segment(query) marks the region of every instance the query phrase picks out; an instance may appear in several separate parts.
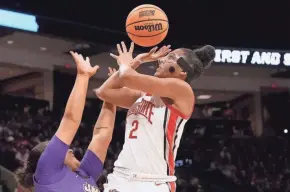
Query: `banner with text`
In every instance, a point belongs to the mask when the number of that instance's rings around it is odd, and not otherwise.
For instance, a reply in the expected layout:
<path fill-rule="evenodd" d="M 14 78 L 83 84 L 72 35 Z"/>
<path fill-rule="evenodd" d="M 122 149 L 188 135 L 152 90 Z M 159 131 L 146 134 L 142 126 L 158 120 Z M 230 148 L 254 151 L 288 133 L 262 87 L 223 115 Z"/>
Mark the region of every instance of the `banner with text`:
<path fill-rule="evenodd" d="M 290 66 L 290 52 L 272 51 L 267 51 L 240 49 L 218 49 L 220 48 L 216 49 L 216 56 L 214 61 L 217 63 L 241 64 L 257 66 L 283 66 L 287 67 Z"/>

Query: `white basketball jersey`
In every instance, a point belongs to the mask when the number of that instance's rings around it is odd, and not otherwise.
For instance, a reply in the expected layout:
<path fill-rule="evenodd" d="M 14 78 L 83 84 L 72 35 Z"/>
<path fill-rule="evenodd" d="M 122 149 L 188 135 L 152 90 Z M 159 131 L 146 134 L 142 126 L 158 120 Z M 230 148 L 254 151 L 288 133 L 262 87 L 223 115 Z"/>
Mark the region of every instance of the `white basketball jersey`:
<path fill-rule="evenodd" d="M 135 172 L 146 173 L 161 175 L 174 175 L 175 159 L 182 135 L 187 118 L 183 116 L 180 112 L 171 106 L 164 103 L 161 98 L 145 94 L 144 96 L 140 97 L 130 109 L 127 114 L 126 123 L 125 142 L 122 150 L 118 158 L 115 163 L 115 167 L 120 167 L 128 169 Z"/>

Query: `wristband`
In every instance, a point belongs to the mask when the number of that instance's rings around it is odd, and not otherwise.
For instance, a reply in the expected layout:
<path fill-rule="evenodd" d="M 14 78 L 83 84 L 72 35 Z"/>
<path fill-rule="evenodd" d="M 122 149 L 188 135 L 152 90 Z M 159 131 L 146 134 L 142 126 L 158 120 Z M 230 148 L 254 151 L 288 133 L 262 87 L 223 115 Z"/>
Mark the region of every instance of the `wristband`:
<path fill-rule="evenodd" d="M 131 67 L 126 66 L 128 65 L 121 64 L 119 68 L 119 72 L 121 76 L 122 75 Z"/>

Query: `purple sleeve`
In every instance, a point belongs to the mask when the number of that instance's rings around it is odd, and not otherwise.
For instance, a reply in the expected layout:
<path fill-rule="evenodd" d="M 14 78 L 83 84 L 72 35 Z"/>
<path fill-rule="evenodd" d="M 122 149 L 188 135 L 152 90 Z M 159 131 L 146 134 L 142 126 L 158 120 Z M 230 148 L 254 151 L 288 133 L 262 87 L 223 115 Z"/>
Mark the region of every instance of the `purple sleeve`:
<path fill-rule="evenodd" d="M 88 150 L 87 151 L 84 156 L 81 162 L 79 169 L 82 173 L 83 172 L 88 176 L 89 176 L 94 179 L 97 180 L 100 175 L 102 172 L 103 168 L 103 164 L 102 162 L 92 151 Z"/>
<path fill-rule="evenodd" d="M 37 182 L 37 183 L 47 185 L 47 184 L 51 184 L 57 182 L 62 179 L 65 175 L 64 162 L 69 146 L 60 140 L 57 136 L 53 136 L 46 148 L 43 152 L 38 161 L 37 167 L 35 172 L 34 177 Z"/>

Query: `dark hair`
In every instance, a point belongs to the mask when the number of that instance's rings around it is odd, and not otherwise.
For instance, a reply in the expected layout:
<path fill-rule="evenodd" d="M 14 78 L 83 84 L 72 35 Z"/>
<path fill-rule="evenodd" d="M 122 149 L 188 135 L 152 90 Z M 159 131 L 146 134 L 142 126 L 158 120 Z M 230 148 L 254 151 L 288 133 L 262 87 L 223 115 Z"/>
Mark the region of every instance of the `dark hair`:
<path fill-rule="evenodd" d="M 182 48 L 182 50 L 184 53 L 182 57 L 187 64 L 189 65 L 192 70 L 193 71 L 191 75 L 188 76 L 187 81 L 190 81 L 199 78 L 202 74 L 204 70 L 205 69 L 209 68 L 213 61 L 215 57 L 215 49 L 213 46 L 209 45 L 206 45 L 202 47 L 194 50 L 186 49 L 187 48 Z"/>
<path fill-rule="evenodd" d="M 17 176 L 20 184 L 24 187 L 29 189 L 29 188 L 33 187 L 33 176 L 36 170 L 37 164 L 40 157 L 42 153 L 45 149 L 48 143 L 48 141 L 46 142 L 42 142 L 37 145 L 30 151 L 28 159 L 25 166 L 21 169 L 17 171 Z"/>

